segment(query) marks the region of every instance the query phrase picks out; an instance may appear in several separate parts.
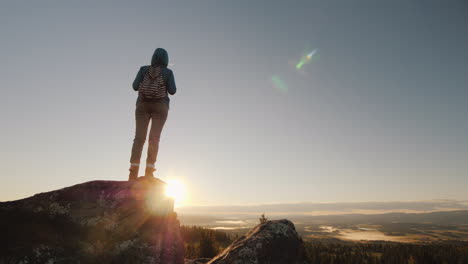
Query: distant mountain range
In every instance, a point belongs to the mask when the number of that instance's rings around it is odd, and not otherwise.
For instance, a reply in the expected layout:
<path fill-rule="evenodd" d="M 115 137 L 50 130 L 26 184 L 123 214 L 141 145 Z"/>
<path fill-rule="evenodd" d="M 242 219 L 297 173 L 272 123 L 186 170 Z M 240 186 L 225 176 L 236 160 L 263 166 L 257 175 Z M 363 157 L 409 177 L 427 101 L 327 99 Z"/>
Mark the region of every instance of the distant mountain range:
<path fill-rule="evenodd" d="M 177 211 L 184 214 L 212 215 L 217 215 L 221 214 L 226 215 L 232 214 L 237 215 L 243 214 L 247 215 L 252 214 L 266 213 L 272 215 L 320 215 L 343 214 L 355 213 L 360 214 L 376 214 L 392 212 L 419 213 L 424 213 L 440 211 L 468 210 L 468 201 L 452 200 L 431 200 L 427 201 L 416 201 L 362 202 L 317 203 L 308 202 L 302 203 L 282 203 L 268 204 L 246 205 L 231 205 L 209 206 L 188 206 L 180 207 Z"/>
<path fill-rule="evenodd" d="M 245 226 L 254 223 L 263 212 L 271 219 L 277 219 L 287 217 L 296 223 L 323 224 L 361 224 L 365 223 L 369 224 L 402 223 L 422 223 L 456 225 L 461 225 L 468 224 L 468 205 L 466 201 L 443 200 L 437 200 L 435 201 L 407 202 L 380 202 L 358 203 L 314 203 L 280 204 L 250 205 L 244 206 L 240 205 L 226 206 L 200 206 L 182 207 L 176 208 L 177 213 L 180 215 L 182 222 L 204 225 L 208 225 L 223 222 L 223 226 L 229 220 L 238 220 L 230 225 L 238 225 Z"/>
<path fill-rule="evenodd" d="M 457 210 L 455 211 L 445 211 L 425 213 L 395 213 L 373 214 L 354 214 L 319 216 L 294 216 L 289 218 L 296 222 L 302 222 L 322 224 L 324 223 L 333 224 L 338 224 L 342 223 L 351 224 L 377 224 L 400 223 L 436 224 L 443 225 L 468 225 L 468 210 Z"/>

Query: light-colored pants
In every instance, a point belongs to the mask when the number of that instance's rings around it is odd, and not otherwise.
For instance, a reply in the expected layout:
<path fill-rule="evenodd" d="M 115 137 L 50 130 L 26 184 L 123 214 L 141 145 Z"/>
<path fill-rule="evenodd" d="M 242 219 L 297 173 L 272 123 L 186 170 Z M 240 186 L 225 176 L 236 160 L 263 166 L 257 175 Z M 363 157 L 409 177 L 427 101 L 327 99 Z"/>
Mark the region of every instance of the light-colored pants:
<path fill-rule="evenodd" d="M 151 103 L 153 102 L 142 102 L 138 100 L 136 104 L 135 116 L 136 124 L 135 136 L 130 160 L 131 166 L 138 167 L 140 162 L 144 143 L 145 143 L 148 127 L 148 126 L 151 119 L 151 126 L 148 141 L 147 168 L 154 168 L 157 157 L 159 146 L 160 136 L 168 115 L 169 105 L 163 102 Z"/>

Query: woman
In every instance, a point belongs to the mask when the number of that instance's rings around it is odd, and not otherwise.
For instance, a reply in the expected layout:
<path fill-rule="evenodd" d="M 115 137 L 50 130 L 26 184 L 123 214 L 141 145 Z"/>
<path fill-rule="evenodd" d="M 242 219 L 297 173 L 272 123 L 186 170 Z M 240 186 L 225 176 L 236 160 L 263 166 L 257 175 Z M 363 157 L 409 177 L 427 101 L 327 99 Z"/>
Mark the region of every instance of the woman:
<path fill-rule="evenodd" d="M 149 123 L 151 119 L 151 125 L 148 142 L 149 141 L 147 158 L 146 163 L 145 177 L 154 177 L 153 174 L 156 169 L 155 164 L 158 152 L 160 136 L 168 114 L 170 100 L 167 93 L 173 95 L 177 92 L 173 72 L 167 68 L 168 62 L 168 55 L 167 51 L 161 48 L 157 48 L 152 56 L 151 65 L 141 67 L 133 83 L 133 89 L 139 93 L 136 105 L 135 117 L 136 121 L 136 128 L 130 161 L 130 168 L 129 181 L 137 179 L 142 151 L 146 136 Z"/>

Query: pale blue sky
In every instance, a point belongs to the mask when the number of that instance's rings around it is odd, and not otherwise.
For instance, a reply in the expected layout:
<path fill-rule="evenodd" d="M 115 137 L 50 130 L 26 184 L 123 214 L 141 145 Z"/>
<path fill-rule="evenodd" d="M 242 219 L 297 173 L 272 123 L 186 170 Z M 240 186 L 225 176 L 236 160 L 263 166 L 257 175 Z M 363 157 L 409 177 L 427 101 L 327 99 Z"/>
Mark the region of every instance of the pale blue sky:
<path fill-rule="evenodd" d="M 204 1 L 1 1 L 0 6 L 0 73 L 2 92 L 0 99 L 0 147 L 1 171 L 0 200 L 11 200 L 95 179 L 126 180 L 134 128 L 134 105 L 137 94 L 130 87 L 139 66 L 148 63 L 155 48 L 162 47 L 168 51 L 179 92 L 172 98 L 169 118 L 163 131 L 158 164 L 161 179 L 176 177 L 186 182 L 190 204 L 206 205 L 304 202 L 379 201 L 446 199 L 467 200 L 468 173 L 468 74 L 468 33 L 468 5 L 463 1 Z M 301 55 L 318 47 L 317 57 L 300 72 L 293 67 Z M 284 94 L 273 87 L 271 78 L 278 75 L 288 85 L 289 91 Z"/>

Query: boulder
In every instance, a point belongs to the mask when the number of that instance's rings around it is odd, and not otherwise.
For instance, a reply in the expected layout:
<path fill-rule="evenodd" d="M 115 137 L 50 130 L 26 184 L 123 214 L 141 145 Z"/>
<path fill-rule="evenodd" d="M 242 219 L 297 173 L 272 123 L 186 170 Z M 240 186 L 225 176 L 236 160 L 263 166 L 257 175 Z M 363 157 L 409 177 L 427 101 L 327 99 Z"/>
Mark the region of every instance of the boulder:
<path fill-rule="evenodd" d="M 0 203 L 0 263 L 135 263 L 184 264 L 184 246 L 180 233 L 180 224 L 173 210 L 174 201 L 164 195 L 165 183 L 158 180 L 140 178 L 134 182 L 120 181 L 93 181 L 46 193 L 41 193 L 25 199 Z"/>
<path fill-rule="evenodd" d="M 221 253 L 208 262 L 208 264 L 301 264 L 306 263 L 305 251 L 303 242 L 296 231 L 293 223 L 288 220 L 284 219 L 282 220 L 268 221 L 255 227 L 245 235 L 241 237 L 234 242 Z"/>

